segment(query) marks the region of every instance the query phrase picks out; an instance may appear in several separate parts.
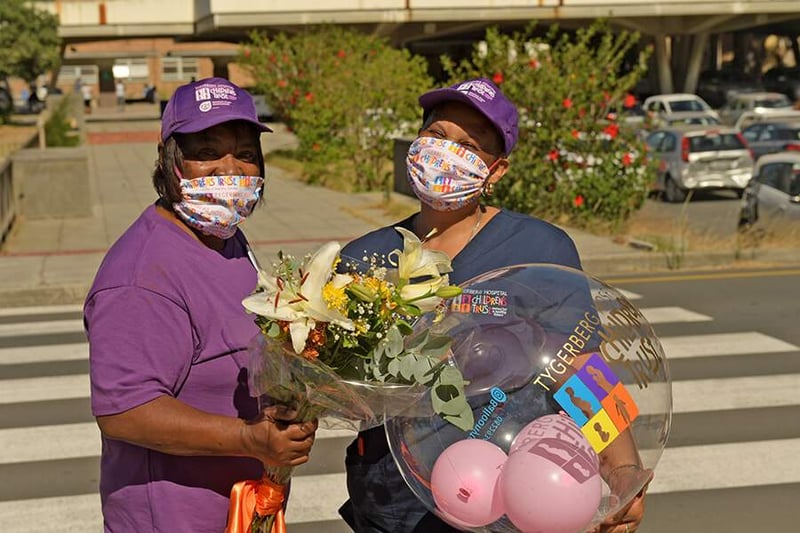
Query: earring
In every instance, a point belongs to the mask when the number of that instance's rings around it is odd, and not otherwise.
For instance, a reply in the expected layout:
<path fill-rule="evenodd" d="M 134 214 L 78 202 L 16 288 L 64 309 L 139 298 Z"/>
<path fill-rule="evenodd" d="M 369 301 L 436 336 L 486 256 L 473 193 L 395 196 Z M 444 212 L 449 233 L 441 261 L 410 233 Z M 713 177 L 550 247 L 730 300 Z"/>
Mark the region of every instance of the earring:
<path fill-rule="evenodd" d="M 482 190 L 482 195 L 486 197 L 490 197 L 494 194 L 493 193 L 494 184 L 490 182 L 487 182 L 484 186 Z"/>

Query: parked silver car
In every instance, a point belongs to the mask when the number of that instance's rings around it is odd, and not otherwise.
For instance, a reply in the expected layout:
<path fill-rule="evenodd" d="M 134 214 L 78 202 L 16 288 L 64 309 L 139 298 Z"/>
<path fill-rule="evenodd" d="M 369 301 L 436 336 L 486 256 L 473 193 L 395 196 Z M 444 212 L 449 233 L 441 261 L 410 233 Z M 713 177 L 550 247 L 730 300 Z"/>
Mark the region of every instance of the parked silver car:
<path fill-rule="evenodd" d="M 760 158 L 755 166 L 752 177 L 742 197 L 739 225 L 751 225 L 757 222 L 759 226 L 776 228 L 784 225 L 787 220 L 793 220 L 800 221 L 800 153 L 786 152 L 766 155 Z"/>
<path fill-rule="evenodd" d="M 684 201 L 689 190 L 707 189 L 731 189 L 741 195 L 751 176 L 754 161 L 746 142 L 738 130 L 728 127 L 691 126 L 693 127 L 665 128 L 654 131 L 646 139 L 648 154 L 658 160 L 657 182 L 654 190 L 661 192 L 664 199 L 670 202 L 679 202 Z"/>
<path fill-rule="evenodd" d="M 763 113 L 778 110 L 783 111 L 792 109 L 792 103 L 784 94 L 772 92 L 754 92 L 750 93 L 742 93 L 735 96 L 724 106 L 719 111 L 719 115 L 723 123 L 730 125 L 735 125 L 741 116 L 747 112 Z"/>
<path fill-rule="evenodd" d="M 742 133 L 749 146 L 752 150 L 756 159 L 764 155 L 771 153 L 776 153 L 784 151 L 800 151 L 800 120 L 793 122 L 785 122 L 781 121 L 771 122 L 763 122 L 752 124 L 744 129 Z"/>

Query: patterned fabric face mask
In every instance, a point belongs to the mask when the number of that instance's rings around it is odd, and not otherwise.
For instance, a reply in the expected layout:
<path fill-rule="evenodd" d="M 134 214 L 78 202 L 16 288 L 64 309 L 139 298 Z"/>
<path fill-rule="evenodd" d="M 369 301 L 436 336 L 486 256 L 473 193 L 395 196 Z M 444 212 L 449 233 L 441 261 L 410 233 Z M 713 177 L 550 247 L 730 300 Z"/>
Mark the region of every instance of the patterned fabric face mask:
<path fill-rule="evenodd" d="M 438 211 L 450 211 L 458 209 L 470 203 L 480 195 L 486 178 L 490 175 L 490 169 L 479 156 L 457 143 L 447 140 L 430 137 L 420 137 L 414 141 L 409 149 L 407 157 L 407 173 L 410 184 L 416 196 L 425 204 Z"/>
<path fill-rule="evenodd" d="M 173 204 L 174 211 L 186 224 L 202 233 L 223 239 L 227 239 L 233 236 L 238 225 L 251 213 L 261 194 L 261 188 L 264 182 L 263 178 L 258 176 L 207 176 L 189 180 L 181 178 L 180 185 L 183 201 Z"/>

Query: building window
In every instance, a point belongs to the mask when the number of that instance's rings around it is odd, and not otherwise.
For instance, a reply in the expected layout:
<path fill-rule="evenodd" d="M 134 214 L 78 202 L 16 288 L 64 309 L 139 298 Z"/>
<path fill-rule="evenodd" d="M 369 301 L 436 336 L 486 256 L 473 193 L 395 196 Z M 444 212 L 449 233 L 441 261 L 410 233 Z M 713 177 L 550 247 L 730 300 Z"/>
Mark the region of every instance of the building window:
<path fill-rule="evenodd" d="M 196 78 L 198 74 L 198 63 L 197 58 L 175 57 L 164 57 L 162 60 L 162 81 L 190 81 L 193 77 Z"/>
<path fill-rule="evenodd" d="M 149 67 L 145 58 L 132 58 L 128 59 L 119 59 L 115 60 L 112 70 L 115 79 L 121 79 L 129 81 L 149 81 Z"/>
<path fill-rule="evenodd" d="M 97 65 L 64 65 L 60 68 L 59 75 L 59 80 L 72 81 L 80 79 L 87 84 L 97 84 L 99 81 L 99 70 Z"/>

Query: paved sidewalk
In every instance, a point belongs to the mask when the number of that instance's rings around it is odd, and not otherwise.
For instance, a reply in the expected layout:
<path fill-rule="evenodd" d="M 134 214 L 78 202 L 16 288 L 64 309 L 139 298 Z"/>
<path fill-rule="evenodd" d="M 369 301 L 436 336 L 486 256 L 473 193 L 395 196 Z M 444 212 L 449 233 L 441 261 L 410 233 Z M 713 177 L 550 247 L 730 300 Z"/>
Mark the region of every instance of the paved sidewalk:
<path fill-rule="evenodd" d="M 93 210 L 92 217 L 39 220 L 19 220 L 0 253 L 0 307 L 77 303 L 82 302 L 106 250 L 155 197 L 150 178 L 155 159 L 159 126 L 157 106 L 129 106 L 123 114 L 106 111 L 87 116 Z M 347 241 L 373 229 L 399 220 L 398 212 L 414 212 L 416 200 L 393 194 L 394 216 L 382 208 L 380 194 L 348 194 L 303 184 L 270 165 L 268 156 L 265 201 L 242 227 L 263 263 L 276 255 L 278 249 L 300 256 L 329 240 Z M 638 250 L 580 231 L 567 229 L 578 246 L 586 271 L 601 278 L 617 273 L 667 268 L 663 254 Z M 275 133 L 262 135 L 265 151 L 292 146 L 294 139 L 280 124 L 275 124 Z M 718 258 L 707 255 L 694 262 L 687 257 L 686 267 L 733 261 L 731 254 L 717 254 Z"/>

